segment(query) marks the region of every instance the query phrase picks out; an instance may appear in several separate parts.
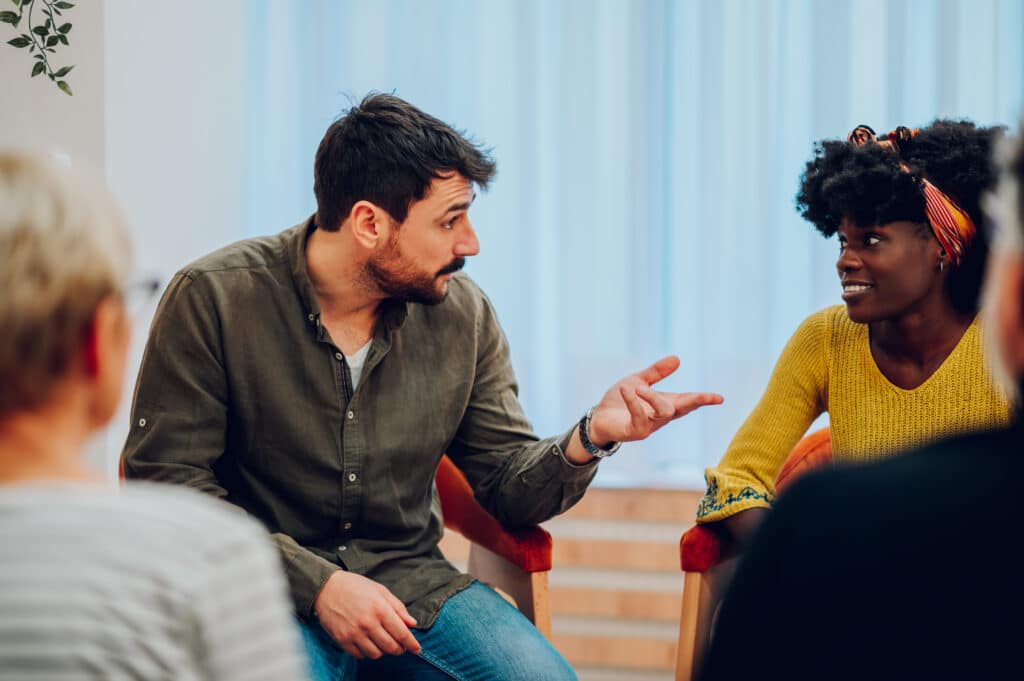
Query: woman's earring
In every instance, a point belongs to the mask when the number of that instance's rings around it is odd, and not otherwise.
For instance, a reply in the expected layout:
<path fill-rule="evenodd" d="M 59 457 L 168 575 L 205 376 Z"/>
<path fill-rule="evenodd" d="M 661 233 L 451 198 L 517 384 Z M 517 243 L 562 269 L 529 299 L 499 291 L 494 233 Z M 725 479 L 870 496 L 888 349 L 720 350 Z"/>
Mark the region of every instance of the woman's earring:
<path fill-rule="evenodd" d="M 939 263 L 939 270 L 941 273 L 944 269 L 944 262 L 940 260 Z"/>

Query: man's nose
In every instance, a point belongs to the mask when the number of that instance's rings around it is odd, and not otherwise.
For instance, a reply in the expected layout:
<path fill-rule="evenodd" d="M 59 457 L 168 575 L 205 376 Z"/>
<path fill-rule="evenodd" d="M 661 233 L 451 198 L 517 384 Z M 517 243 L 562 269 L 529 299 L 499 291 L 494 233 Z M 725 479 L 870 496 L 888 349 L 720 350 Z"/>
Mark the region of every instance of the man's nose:
<path fill-rule="evenodd" d="M 480 248 L 478 239 L 472 224 L 466 219 L 464 229 L 455 245 L 454 254 L 459 257 L 466 257 L 473 256 L 479 253 Z"/>

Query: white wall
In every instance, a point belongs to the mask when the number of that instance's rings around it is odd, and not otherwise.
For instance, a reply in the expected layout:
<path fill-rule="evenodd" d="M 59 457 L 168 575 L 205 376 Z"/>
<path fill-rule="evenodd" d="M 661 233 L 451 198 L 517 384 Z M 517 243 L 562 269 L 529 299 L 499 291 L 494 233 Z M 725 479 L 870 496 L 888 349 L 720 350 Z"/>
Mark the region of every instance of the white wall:
<path fill-rule="evenodd" d="M 43 75 L 29 78 L 34 61 L 27 48 L 19 49 L 5 44 L 8 40 L 27 30 L 24 23 L 16 29 L 9 24 L 0 24 L 0 81 L 3 93 L 0 108 L 0 148 L 50 152 L 58 155 L 80 170 L 89 174 L 103 173 L 105 166 L 105 93 L 104 31 L 105 0 L 84 0 L 63 17 L 73 24 L 68 46 L 58 46 L 53 62 L 55 69 L 74 64 L 74 69 L 66 78 L 74 94 L 69 97 Z M 90 464 L 100 470 L 109 470 L 110 448 L 107 434 L 99 434 L 87 447 L 86 456 Z"/>
<path fill-rule="evenodd" d="M 27 48 L 19 49 L 6 45 L 7 41 L 26 31 L 24 23 L 16 30 L 9 24 L 0 24 L 0 79 L 3 94 L 0 109 L 0 147 L 50 151 L 68 156 L 75 165 L 102 171 L 105 161 L 104 109 L 105 105 L 104 28 L 105 0 L 85 0 L 64 15 L 74 26 L 68 35 L 70 46 L 58 46 L 52 61 L 56 67 L 76 66 L 66 79 L 74 92 L 73 96 L 66 95 L 44 76 L 29 77 L 34 61 Z M 4 10 L 11 8 L 7 2 Z"/>
<path fill-rule="evenodd" d="M 177 269 L 205 252 L 243 236 L 242 205 L 244 112 L 245 0 L 219 0 L 213 3 L 190 0 L 81 0 L 65 15 L 73 25 L 68 46 L 58 50 L 57 65 L 76 65 L 68 78 L 75 95 L 66 96 L 44 77 L 28 78 L 33 63 L 28 52 L 2 44 L 17 34 L 8 24 L 0 24 L 0 80 L 4 97 L 0 109 L 0 149 L 13 147 L 54 152 L 68 157 L 73 165 L 104 174 L 122 208 L 132 229 L 138 276 L 157 276 L 164 284 Z M 117 458 L 127 430 L 131 392 L 152 312 L 153 304 L 137 314 L 133 349 L 121 410 L 108 430 L 91 443 L 86 454 L 91 464 L 115 477 Z"/>
<path fill-rule="evenodd" d="M 105 153 L 107 178 L 133 230 L 137 269 L 140 276 L 157 276 L 164 285 L 177 269 L 204 253 L 243 236 L 242 180 L 244 117 L 245 0 L 196 1 L 192 0 L 106 0 L 106 44 Z M 125 398 L 107 436 L 106 469 L 113 474 L 128 427 L 128 411 L 142 349 L 155 302 L 136 316 L 134 347 L 126 380 Z"/>

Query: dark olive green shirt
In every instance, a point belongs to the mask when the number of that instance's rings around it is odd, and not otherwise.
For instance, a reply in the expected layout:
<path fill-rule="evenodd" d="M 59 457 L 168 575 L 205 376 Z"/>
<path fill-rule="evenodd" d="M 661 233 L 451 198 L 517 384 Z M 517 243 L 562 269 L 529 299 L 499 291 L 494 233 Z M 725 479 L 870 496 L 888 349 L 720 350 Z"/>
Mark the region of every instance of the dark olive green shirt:
<path fill-rule="evenodd" d="M 308 618 L 320 587 L 338 568 L 364 575 L 386 586 L 405 603 L 422 628 L 430 626 L 445 600 L 472 582 L 444 559 L 437 546 L 444 527 L 433 506 L 435 468 L 445 451 L 466 475 L 482 505 L 508 527 L 535 524 L 567 509 L 583 495 L 597 465 L 575 466 L 563 456 L 568 434 L 540 441 L 522 412 L 506 340 L 488 299 L 469 277 L 459 273 L 451 280 L 446 301 L 434 306 L 393 302 L 384 304 L 358 385 L 353 391 L 345 360 L 319 321 L 319 308 L 306 270 L 305 243 L 313 224 L 306 222 L 275 236 L 242 241 L 224 248 L 181 270 L 170 283 L 155 315 L 137 384 L 124 459 L 126 476 L 189 485 L 241 506 L 265 524 L 280 549 L 297 612 Z"/>

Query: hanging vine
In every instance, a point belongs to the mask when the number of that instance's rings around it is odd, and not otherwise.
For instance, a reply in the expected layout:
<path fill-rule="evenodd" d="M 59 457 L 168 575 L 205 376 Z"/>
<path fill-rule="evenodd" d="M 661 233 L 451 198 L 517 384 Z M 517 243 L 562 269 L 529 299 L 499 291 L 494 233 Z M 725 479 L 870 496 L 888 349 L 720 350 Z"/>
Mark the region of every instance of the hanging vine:
<path fill-rule="evenodd" d="M 65 77 L 75 66 L 69 65 L 55 69 L 51 61 L 59 45 L 68 46 L 72 24 L 62 20 L 63 12 L 73 8 L 74 4 L 65 1 L 41 0 L 11 0 L 18 11 L 0 11 L 0 22 L 9 24 L 18 29 L 24 20 L 24 32 L 7 42 L 12 48 L 27 49 L 32 58 L 31 79 L 43 73 L 62 91 L 72 96 L 72 90 Z"/>

